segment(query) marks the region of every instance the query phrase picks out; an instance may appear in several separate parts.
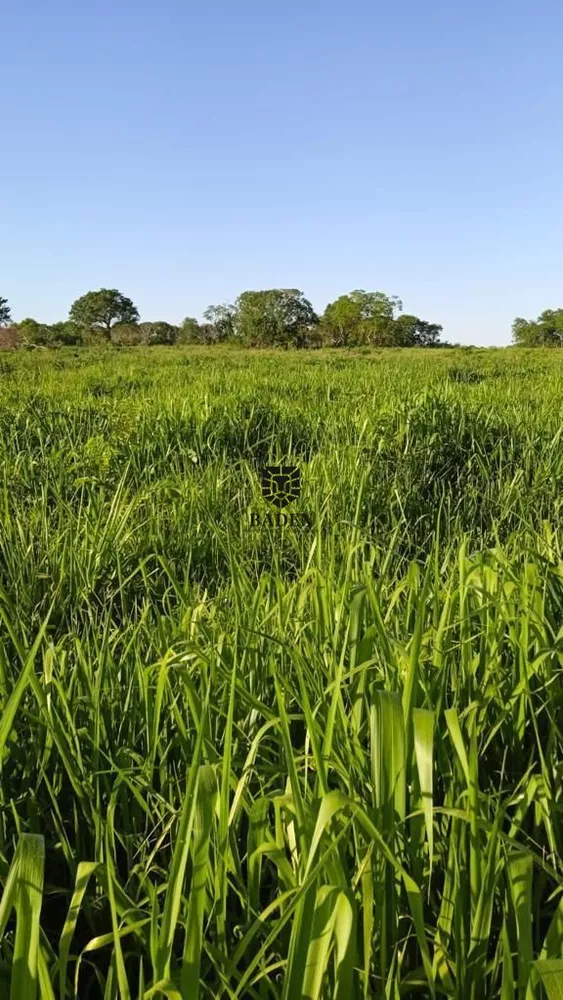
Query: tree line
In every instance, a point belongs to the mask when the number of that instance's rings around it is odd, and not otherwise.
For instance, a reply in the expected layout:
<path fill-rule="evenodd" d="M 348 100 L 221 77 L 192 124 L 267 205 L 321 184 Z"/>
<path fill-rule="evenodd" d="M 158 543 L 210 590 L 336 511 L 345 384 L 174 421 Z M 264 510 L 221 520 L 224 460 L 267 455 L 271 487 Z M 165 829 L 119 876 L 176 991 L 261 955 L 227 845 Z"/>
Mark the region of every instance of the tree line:
<path fill-rule="evenodd" d="M 329 346 L 426 347 L 450 346 L 440 341 L 442 326 L 403 312 L 403 304 L 399 298 L 376 291 L 355 290 L 339 297 L 329 304 L 321 315 L 317 314 L 303 292 L 297 289 L 272 289 L 242 292 L 234 302 L 208 306 L 203 315 L 203 322 L 188 316 L 179 326 L 162 321 L 141 322 L 138 310 L 132 300 L 116 289 L 101 289 L 84 294 L 73 303 L 66 320 L 48 325 L 31 318 L 12 324 L 9 303 L 0 296 L 0 345 L 15 346 L 49 347 L 111 343 L 123 346 L 184 343 L 203 344 L 234 342 L 247 346 L 266 347 L 271 346 L 305 348 Z M 546 310 L 535 320 L 516 318 L 512 326 L 513 344 L 524 346 L 563 346 L 563 309 Z"/>
<path fill-rule="evenodd" d="M 72 304 L 67 320 L 49 325 L 30 318 L 12 324 L 7 300 L 0 298 L 0 325 L 9 328 L 20 344 L 41 347 L 103 343 L 113 343 L 118 345 L 191 343 L 208 344 L 235 342 L 247 346 L 266 347 L 271 346 L 303 348 L 329 346 L 438 346 L 442 327 L 405 313 L 400 298 L 382 293 L 357 290 L 341 296 L 329 304 L 322 315 L 317 314 L 303 292 L 297 289 L 272 289 L 242 292 L 234 302 L 208 306 L 203 315 L 203 322 L 189 316 L 178 326 L 165 322 L 141 322 L 138 310 L 132 300 L 116 289 L 101 289 L 84 294 Z"/>
<path fill-rule="evenodd" d="M 550 309 L 543 311 L 536 320 L 528 320 L 519 317 L 515 319 L 512 328 L 513 342 L 522 346 L 563 346 L 563 307 L 555 310 Z"/>

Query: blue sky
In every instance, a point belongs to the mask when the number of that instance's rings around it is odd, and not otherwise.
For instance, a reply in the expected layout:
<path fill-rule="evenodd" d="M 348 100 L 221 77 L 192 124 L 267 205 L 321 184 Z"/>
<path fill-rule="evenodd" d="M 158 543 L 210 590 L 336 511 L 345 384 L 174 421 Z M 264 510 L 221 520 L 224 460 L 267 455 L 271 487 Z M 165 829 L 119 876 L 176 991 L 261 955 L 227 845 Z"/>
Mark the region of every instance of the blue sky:
<path fill-rule="evenodd" d="M 341 293 L 360 287 L 400 295 L 406 310 L 443 325 L 446 339 L 483 344 L 509 343 L 512 318 L 563 305 L 563 6 L 555 2 L 512 0 L 485 2 L 326 0 L 183 2 L 175 0 L 8 1 L 1 11 L 0 93 L 3 154 L 0 160 L 0 293 L 9 299 L 15 320 L 29 315 L 49 323 L 65 317 L 74 298 L 90 289 L 115 286 L 134 299 L 143 318 L 179 322 L 186 315 L 200 316 L 207 304 L 233 300 L 244 289 L 275 287 L 300 287 L 319 311 Z"/>

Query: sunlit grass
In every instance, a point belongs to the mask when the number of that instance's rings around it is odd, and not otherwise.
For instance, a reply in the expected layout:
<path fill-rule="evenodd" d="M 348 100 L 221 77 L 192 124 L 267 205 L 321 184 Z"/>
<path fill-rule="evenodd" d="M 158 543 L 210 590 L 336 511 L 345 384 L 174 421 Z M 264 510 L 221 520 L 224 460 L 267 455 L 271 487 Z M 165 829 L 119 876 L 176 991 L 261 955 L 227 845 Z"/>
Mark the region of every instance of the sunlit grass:
<path fill-rule="evenodd" d="M 260 352 L 154 349 L 9 356 L 0 359 L 0 818 L 0 996 L 19 998 L 274 998 L 450 997 L 464 1000 L 563 996 L 562 692 L 563 642 L 563 561 L 561 546 L 563 364 L 557 351 Z M 250 527 L 249 510 L 265 512 L 257 469 L 282 460 L 302 467 L 303 494 L 291 509 L 309 512 L 312 525 Z"/>

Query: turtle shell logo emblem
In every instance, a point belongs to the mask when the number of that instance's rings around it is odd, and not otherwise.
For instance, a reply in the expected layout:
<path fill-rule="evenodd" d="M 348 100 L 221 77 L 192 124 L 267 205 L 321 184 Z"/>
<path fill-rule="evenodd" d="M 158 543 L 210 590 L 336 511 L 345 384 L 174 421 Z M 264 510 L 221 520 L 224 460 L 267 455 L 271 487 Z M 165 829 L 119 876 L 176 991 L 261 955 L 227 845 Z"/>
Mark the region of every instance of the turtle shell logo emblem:
<path fill-rule="evenodd" d="M 277 508 L 283 508 L 298 498 L 300 493 L 301 480 L 300 471 L 296 466 L 273 466 L 265 467 L 260 470 L 263 497 Z"/>

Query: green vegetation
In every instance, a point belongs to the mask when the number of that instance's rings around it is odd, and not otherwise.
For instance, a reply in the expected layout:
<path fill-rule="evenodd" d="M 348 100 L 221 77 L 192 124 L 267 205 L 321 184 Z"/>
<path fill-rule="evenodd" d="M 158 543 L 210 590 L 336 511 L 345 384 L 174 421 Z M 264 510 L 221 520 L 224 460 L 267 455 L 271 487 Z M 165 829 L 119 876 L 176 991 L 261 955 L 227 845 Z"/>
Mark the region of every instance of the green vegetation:
<path fill-rule="evenodd" d="M 125 296 L 116 289 L 100 289 L 99 291 L 87 293 L 73 303 L 69 315 L 69 320 L 81 329 L 95 331 L 99 330 L 106 339 L 110 340 L 112 330 L 115 325 L 123 323 L 127 324 L 136 323 L 139 319 L 139 314 L 131 299 Z"/>
<path fill-rule="evenodd" d="M 541 313 L 537 320 L 531 322 L 521 318 L 514 319 L 513 327 L 513 341 L 522 346 L 563 346 L 563 307 L 555 310 L 549 309 Z"/>
<path fill-rule="evenodd" d="M 36 347 L 56 347 L 66 345 L 113 343 L 120 346 L 235 343 L 247 347 L 259 347 L 386 346 L 437 346 L 442 327 L 409 315 L 399 316 L 403 305 L 397 297 L 357 290 L 328 305 L 323 316 L 319 317 L 299 289 L 272 289 L 242 292 L 234 304 L 211 305 L 204 312 L 204 323 L 187 316 L 179 327 L 163 322 L 139 322 L 139 312 L 133 302 L 115 288 L 86 293 L 72 304 L 68 320 L 48 326 L 28 317 L 14 326 L 22 345 Z"/>
<path fill-rule="evenodd" d="M 6 325 L 10 322 L 11 318 L 11 313 L 9 305 L 7 299 L 0 296 L 0 326 Z"/>
<path fill-rule="evenodd" d="M 399 350 L 238 351 L 228 348 L 111 348 L 5 353 L 0 361 L 0 996 L 15 998 L 263 1000 L 449 997 L 459 1000 L 559 997 L 563 988 L 563 655 L 562 452 L 563 364 L 559 351 Z M 250 527 L 250 511 L 266 512 L 257 469 L 281 462 L 300 465 L 303 491 L 290 510 L 309 512 L 312 525 Z"/>
<path fill-rule="evenodd" d="M 204 312 L 204 323 L 189 315 L 179 326 L 162 321 L 141 323 L 138 310 L 133 301 L 114 288 L 86 293 L 71 305 L 68 320 L 49 325 L 27 318 L 12 326 L 11 330 L 21 345 L 33 347 L 94 346 L 103 342 L 122 346 L 235 343 L 245 347 L 319 348 L 324 347 L 444 347 L 461 346 L 440 342 L 443 326 L 422 320 L 415 315 L 402 313 L 403 303 L 397 296 L 389 296 L 381 292 L 353 291 L 328 304 L 320 317 L 299 289 L 272 289 L 242 292 L 233 304 L 210 305 Z M 525 347 L 563 346 L 563 309 L 547 309 L 534 322 L 517 317 L 512 324 L 512 340 L 515 345 Z M 11 315 L 7 300 L 0 297 L 0 328 L 10 323 Z M 0 347 L 14 344 L 0 341 Z"/>

